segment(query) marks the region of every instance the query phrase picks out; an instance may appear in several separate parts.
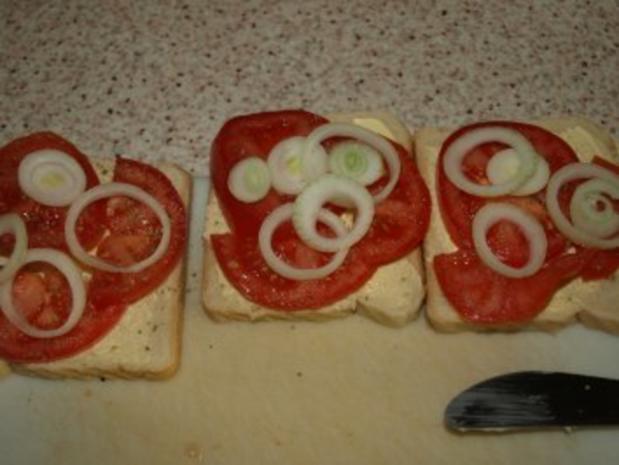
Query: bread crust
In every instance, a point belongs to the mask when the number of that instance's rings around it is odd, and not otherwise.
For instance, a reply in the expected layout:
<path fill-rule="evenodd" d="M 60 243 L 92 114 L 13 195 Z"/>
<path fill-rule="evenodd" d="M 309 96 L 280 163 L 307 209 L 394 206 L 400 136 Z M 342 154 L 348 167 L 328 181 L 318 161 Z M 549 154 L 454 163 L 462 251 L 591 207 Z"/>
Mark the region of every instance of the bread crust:
<path fill-rule="evenodd" d="M 210 242 L 210 234 L 227 232 L 227 227 L 224 221 L 215 195 L 211 192 L 208 202 L 204 241 L 203 305 L 207 314 L 215 321 L 253 321 L 278 319 L 295 320 L 325 321 L 357 313 L 372 319 L 384 325 L 396 327 L 403 326 L 418 316 L 420 308 L 425 296 L 421 251 L 420 246 L 407 256 L 397 261 L 379 268 L 370 280 L 357 291 L 331 305 L 318 309 L 309 309 L 293 311 L 281 311 L 258 305 L 245 299 L 229 282 L 219 267 Z M 393 114 L 382 111 L 333 114 L 327 117 L 331 122 L 345 122 L 357 124 L 381 132 L 401 144 L 412 153 L 412 139 L 408 130 Z M 384 292 L 387 288 L 392 292 Z"/>
<path fill-rule="evenodd" d="M 452 131 L 447 129 L 427 128 L 416 132 L 415 141 L 419 169 L 431 192 L 433 206 L 429 231 L 423 245 L 428 294 L 426 308 L 426 315 L 431 325 L 440 332 L 475 331 L 511 331 L 525 329 L 532 329 L 546 331 L 555 331 L 579 320 L 588 326 L 610 332 L 619 333 L 619 313 L 615 309 L 619 293 L 618 271 L 609 279 L 602 281 L 584 282 L 580 279 L 574 280 L 557 291 L 544 311 L 531 321 L 518 325 L 479 326 L 463 320 L 447 300 L 438 283 L 432 264 L 434 257 L 439 254 L 457 250 L 447 232 L 440 213 L 436 189 L 436 162 L 441 145 Z M 559 117 L 545 119 L 534 123 L 565 139 L 577 153 L 581 161 L 590 161 L 595 154 L 615 163 L 619 162 L 619 147 L 609 134 L 600 127 L 586 119 L 574 117 Z"/>

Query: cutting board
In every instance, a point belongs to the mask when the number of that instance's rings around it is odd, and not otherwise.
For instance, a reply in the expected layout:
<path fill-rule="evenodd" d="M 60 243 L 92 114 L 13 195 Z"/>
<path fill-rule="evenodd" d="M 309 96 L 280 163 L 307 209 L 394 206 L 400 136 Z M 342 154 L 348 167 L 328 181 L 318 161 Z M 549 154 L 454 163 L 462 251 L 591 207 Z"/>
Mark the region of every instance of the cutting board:
<path fill-rule="evenodd" d="M 576 325 L 553 334 L 534 332 L 510 334 L 438 334 L 422 318 L 401 329 L 386 328 L 357 315 L 328 323 L 296 322 L 216 323 L 208 319 L 201 308 L 199 293 L 202 207 L 197 207 L 192 237 L 182 362 L 178 374 L 169 381 L 48 381 L 12 375 L 0 382 L 0 464 L 25 464 L 173 464 L 300 464 L 315 465 L 442 464 L 619 464 L 619 429 L 464 435 L 448 432 L 443 425 L 443 410 L 450 398 L 474 382 L 502 372 L 525 369 L 565 370 L 619 378 L 619 338 Z M 205 198 L 207 183 L 203 178 L 196 183 L 196 198 Z"/>

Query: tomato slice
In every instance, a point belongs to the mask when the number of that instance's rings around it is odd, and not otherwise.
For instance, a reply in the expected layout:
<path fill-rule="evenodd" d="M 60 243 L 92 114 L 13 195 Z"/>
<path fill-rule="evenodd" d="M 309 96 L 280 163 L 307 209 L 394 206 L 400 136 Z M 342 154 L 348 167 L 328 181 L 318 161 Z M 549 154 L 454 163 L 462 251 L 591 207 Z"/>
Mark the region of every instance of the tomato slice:
<path fill-rule="evenodd" d="M 352 249 L 343 265 L 330 275 L 320 280 L 296 281 L 282 277 L 271 270 L 260 254 L 255 238 L 234 236 L 230 233 L 220 235 L 212 235 L 211 239 L 218 262 L 229 281 L 246 297 L 253 302 L 270 308 L 289 311 L 324 307 L 341 299 L 362 286 L 373 274 L 374 268 L 368 266 L 359 255 Z M 308 248 L 298 248 L 298 242 L 288 244 L 289 252 L 298 253 L 290 261 L 300 266 L 310 266 L 324 261 L 317 255 L 322 255 Z"/>
<path fill-rule="evenodd" d="M 187 218 L 185 206 L 177 191 L 169 179 L 158 169 L 137 161 L 117 157 L 113 181 L 129 183 L 141 188 L 153 196 L 163 205 L 171 220 L 171 235 L 168 250 L 162 258 L 144 270 L 134 273 L 111 273 L 98 270 L 94 271 L 90 285 L 91 297 L 96 306 L 106 306 L 114 304 L 130 304 L 149 294 L 161 284 L 176 265 L 184 253 L 187 236 Z M 161 226 L 158 219 L 147 206 L 128 198 L 116 197 L 107 201 L 104 223 L 110 233 L 98 246 L 97 255 L 101 258 L 119 265 L 127 265 L 141 260 L 151 255 L 157 246 L 161 236 Z"/>
<path fill-rule="evenodd" d="M 240 160 L 249 156 L 257 156 L 266 160 L 272 148 L 282 140 L 295 136 L 306 136 L 315 128 L 329 121 L 321 117 L 304 111 L 292 111 L 269 112 L 236 117 L 226 122 L 217 135 L 212 146 L 210 158 L 210 167 L 212 183 L 224 216 L 232 232 L 243 235 L 257 236 L 261 224 L 265 217 L 278 206 L 292 199 L 291 197 L 281 196 L 273 189 L 259 202 L 245 203 L 236 199 L 227 188 L 228 173 Z"/>
<path fill-rule="evenodd" d="M 518 324 L 533 318 L 543 310 L 557 289 L 578 275 L 583 265 L 583 258 L 582 254 L 563 255 L 547 262 L 541 270 L 533 276 L 517 279 L 508 278 L 495 272 L 482 263 L 475 252 L 467 249 L 463 249 L 452 253 L 435 256 L 433 263 L 433 267 L 442 290 L 448 300 L 464 320 L 481 325 L 504 325 Z"/>
<path fill-rule="evenodd" d="M 48 362 L 76 354 L 92 346 L 113 328 L 125 311 L 126 307 L 118 304 L 104 307 L 96 307 L 89 299 L 82 317 L 74 328 L 63 336 L 51 338 L 34 338 L 23 333 L 9 322 L 0 310 L 0 358 L 13 362 L 25 363 L 30 362 Z M 44 329 L 51 329 L 61 326 L 68 316 L 71 302 L 71 294 L 65 278 L 58 270 L 47 264 L 32 263 L 23 267 L 16 276 L 13 291 L 13 299 L 16 310 L 21 312 L 32 325 Z"/>
<path fill-rule="evenodd" d="M 402 171 L 396 187 L 386 200 L 377 205 L 376 214 L 369 232 L 350 251 L 346 261 L 335 273 L 323 279 L 301 282 L 297 282 L 281 277 L 268 268 L 257 247 L 257 236 L 262 222 L 271 211 L 281 204 L 293 201 L 293 197 L 280 195 L 272 189 L 263 200 L 253 203 L 244 203 L 236 200 L 227 189 L 228 174 L 235 163 L 248 156 L 258 156 L 266 160 L 271 149 L 282 140 L 295 136 L 305 136 L 318 126 L 328 123 L 325 118 L 303 111 L 280 111 L 241 116 L 226 122 L 215 139 L 211 154 L 211 175 L 215 192 L 231 231 L 229 235 L 212 236 L 212 243 L 219 263 L 231 283 L 249 300 L 268 307 L 287 311 L 322 307 L 340 299 L 357 289 L 369 279 L 378 266 L 401 258 L 420 244 L 428 227 L 430 211 L 430 198 L 429 193 L 409 153 L 399 145 L 394 144 L 402 163 Z M 292 228 L 283 227 L 273 238 L 274 249 L 298 266 L 310 267 L 323 263 L 329 257 L 311 250 L 290 232 Z M 381 189 L 386 182 L 386 178 L 371 186 L 371 190 Z M 327 148 L 339 138 L 333 138 L 325 143 Z"/>
<path fill-rule="evenodd" d="M 393 144 L 398 152 L 401 163 L 401 175 L 393 191 L 388 198 L 376 205 L 375 216 L 368 232 L 364 237 L 355 247 L 368 264 L 382 265 L 401 258 L 420 245 L 427 231 L 430 215 L 430 194 L 410 155 L 403 147 Z"/>
<path fill-rule="evenodd" d="M 100 184 L 98 177 L 88 158 L 72 144 L 56 134 L 49 132 L 40 132 L 14 140 L 0 149 L 0 214 L 11 212 L 18 213 L 25 221 L 29 238 L 29 247 L 50 247 L 66 251 L 68 250 L 64 236 L 64 224 L 68 207 L 51 207 L 40 204 L 27 196 L 21 189 L 18 182 L 18 167 L 22 160 L 31 152 L 43 149 L 52 149 L 62 151 L 76 160 L 85 172 L 88 189 Z M 93 247 L 99 240 L 103 233 L 101 221 L 103 209 L 94 203 L 81 217 L 76 227 L 78 238 L 88 248 Z"/>
<path fill-rule="evenodd" d="M 551 173 L 568 164 L 579 160 L 569 145 L 560 138 L 542 128 L 528 124 L 511 122 L 485 122 L 464 127 L 450 135 L 442 146 L 437 167 L 437 186 L 441 213 L 448 232 L 454 243 L 459 247 L 472 248 L 472 220 L 479 209 L 489 201 L 511 202 L 524 209 L 538 218 L 544 228 L 549 242 L 548 257 L 552 257 L 563 252 L 569 246 L 562 234 L 555 228 L 544 206 L 544 192 L 529 197 L 505 196 L 493 200 L 474 196 L 462 191 L 449 181 L 442 168 L 442 161 L 448 146 L 465 133 L 471 130 L 488 126 L 500 126 L 518 131 L 525 136 L 548 163 Z M 488 143 L 475 148 L 464 158 L 463 169 L 469 178 L 479 183 L 489 183 L 486 174 L 486 166 L 491 157 L 506 146 L 498 143 Z M 505 248 L 504 255 L 515 254 L 511 259 L 517 262 L 522 253 L 522 242 L 514 235 L 514 243 Z M 489 243 L 493 242 L 492 235 L 489 235 Z"/>

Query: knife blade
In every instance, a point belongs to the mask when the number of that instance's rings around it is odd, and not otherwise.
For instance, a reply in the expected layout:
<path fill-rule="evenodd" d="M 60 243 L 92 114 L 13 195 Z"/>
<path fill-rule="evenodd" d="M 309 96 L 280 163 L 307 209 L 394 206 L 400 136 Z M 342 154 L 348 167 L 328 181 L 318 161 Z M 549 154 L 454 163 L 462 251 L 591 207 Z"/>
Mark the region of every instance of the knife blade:
<path fill-rule="evenodd" d="M 445 423 L 448 428 L 462 432 L 473 431 L 503 431 L 542 428 L 565 428 L 589 426 L 602 426 L 619 425 L 619 380 L 561 372 L 523 371 L 494 377 L 474 385 L 465 390 L 452 399 L 445 411 Z"/>

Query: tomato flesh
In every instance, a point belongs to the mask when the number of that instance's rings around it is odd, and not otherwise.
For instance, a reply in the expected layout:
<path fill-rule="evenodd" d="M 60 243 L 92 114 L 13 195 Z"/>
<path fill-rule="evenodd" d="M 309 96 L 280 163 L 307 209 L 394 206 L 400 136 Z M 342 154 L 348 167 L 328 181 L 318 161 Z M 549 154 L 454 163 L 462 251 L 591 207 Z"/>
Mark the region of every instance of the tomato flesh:
<path fill-rule="evenodd" d="M 251 301 L 270 308 L 288 311 L 319 308 L 335 302 L 362 286 L 373 273 L 374 269 L 370 267 L 352 250 L 343 265 L 330 275 L 320 280 L 298 281 L 285 278 L 273 272 L 267 265 L 259 251 L 254 238 L 246 237 L 241 239 L 231 234 L 212 235 L 211 239 L 218 262 L 227 278 L 232 282 L 239 291 Z M 324 258 L 317 257 L 318 253 L 306 248 L 302 250 L 310 256 L 302 256 L 290 257 L 289 261 L 299 266 L 309 266 L 324 262 Z M 297 252 L 299 243 L 289 244 Z"/>
<path fill-rule="evenodd" d="M 149 294 L 163 282 L 182 257 L 187 237 L 187 214 L 182 199 L 168 178 L 161 171 L 138 161 L 117 157 L 113 181 L 128 183 L 141 188 L 154 197 L 163 205 L 171 220 L 171 237 L 167 252 L 160 260 L 143 270 L 135 273 L 112 273 L 98 270 L 94 271 L 91 282 L 91 298 L 96 305 L 110 305 L 114 303 L 131 304 Z M 97 257 L 118 265 L 126 265 L 140 261 L 151 255 L 159 243 L 161 235 L 161 224 L 149 207 L 130 199 L 114 197 L 107 203 L 105 223 L 111 234 L 104 239 L 97 249 Z"/>
<path fill-rule="evenodd" d="M 474 251 L 463 249 L 453 253 L 435 256 L 433 266 L 442 290 L 449 301 L 466 321 L 484 325 L 502 325 L 517 324 L 531 319 L 544 309 L 558 288 L 577 276 L 582 266 L 582 257 L 578 255 L 565 255 L 552 260 L 533 276 L 519 279 L 508 278 L 493 271 L 482 262 Z"/>
<path fill-rule="evenodd" d="M 88 158 L 69 142 L 54 133 L 44 132 L 34 134 L 14 140 L 0 149 L 0 214 L 11 212 L 17 213 L 23 218 L 28 232 L 29 242 L 29 247 L 48 247 L 68 251 L 64 235 L 64 224 L 68 207 L 51 207 L 40 204 L 29 197 L 19 188 L 18 177 L 18 167 L 22 160 L 30 153 L 38 150 L 47 149 L 58 150 L 67 154 L 77 161 L 86 175 L 86 189 L 91 188 L 99 184 L 98 177 Z M 76 227 L 77 234 L 80 242 L 89 248 L 94 246 L 99 240 L 104 232 L 100 222 L 103 214 L 102 209 L 94 206 L 82 215 Z"/>

